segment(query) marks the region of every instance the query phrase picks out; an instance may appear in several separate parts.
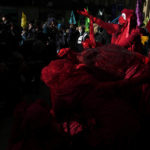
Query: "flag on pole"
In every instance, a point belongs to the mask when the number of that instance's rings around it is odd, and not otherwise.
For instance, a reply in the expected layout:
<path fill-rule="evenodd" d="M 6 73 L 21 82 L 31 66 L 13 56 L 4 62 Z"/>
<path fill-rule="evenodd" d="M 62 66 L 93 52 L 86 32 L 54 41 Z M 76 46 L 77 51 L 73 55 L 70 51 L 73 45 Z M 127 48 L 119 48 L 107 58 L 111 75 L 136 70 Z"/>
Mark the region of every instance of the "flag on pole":
<path fill-rule="evenodd" d="M 76 24 L 76 21 L 75 16 L 73 11 L 71 11 L 71 15 L 69 20 L 69 24 Z"/>
<path fill-rule="evenodd" d="M 143 4 L 142 6 L 142 0 L 137 0 L 136 7 L 136 12 L 137 20 L 137 24 L 138 26 L 142 25 L 143 21 L 143 12 L 142 8 Z"/>
<path fill-rule="evenodd" d="M 145 26 L 146 26 L 150 19 L 148 16 L 144 19 L 144 21 L 143 22 Z"/>
<path fill-rule="evenodd" d="M 119 19 L 121 15 L 119 15 L 119 16 L 112 20 L 111 23 L 116 24 L 118 24 Z"/>
<path fill-rule="evenodd" d="M 21 23 L 21 27 L 24 29 L 26 27 L 27 23 L 27 18 L 24 12 L 22 12 Z"/>
<path fill-rule="evenodd" d="M 85 20 L 85 32 L 89 32 L 90 19 L 87 17 Z M 88 8 L 87 6 L 87 10 L 88 12 Z"/>
<path fill-rule="evenodd" d="M 98 12 L 98 16 L 103 16 L 103 14 L 104 10 L 99 9 Z"/>
<path fill-rule="evenodd" d="M 149 37 L 148 36 L 141 36 L 141 42 L 144 46 L 147 41 L 148 43 Z"/>

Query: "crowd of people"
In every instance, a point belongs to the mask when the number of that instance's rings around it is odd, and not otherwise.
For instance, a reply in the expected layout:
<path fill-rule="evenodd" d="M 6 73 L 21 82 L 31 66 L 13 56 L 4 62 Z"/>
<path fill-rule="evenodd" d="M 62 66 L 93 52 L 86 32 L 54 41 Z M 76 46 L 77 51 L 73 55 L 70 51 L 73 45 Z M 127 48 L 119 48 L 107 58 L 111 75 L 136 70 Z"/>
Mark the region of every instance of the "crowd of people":
<path fill-rule="evenodd" d="M 145 149 L 148 145 L 149 138 L 145 137 L 150 133 L 149 126 L 150 125 L 149 100 L 150 65 L 149 58 L 149 26 L 145 27 L 138 27 L 136 23 L 136 16 L 134 10 L 123 9 L 119 18 L 118 23 L 114 24 L 93 16 L 86 9 L 83 11 L 77 11 L 79 15 L 82 15 L 89 18 L 90 22 L 89 27 L 89 32 L 85 32 L 85 25 L 67 24 L 58 24 L 57 19 L 53 17 L 49 17 L 46 22 L 28 22 L 26 28 L 22 28 L 9 21 L 6 15 L 2 17 L 0 25 L 0 45 L 1 49 L 0 60 L 0 83 L 2 91 L 1 94 L 1 101 L 7 105 L 7 111 L 14 114 L 14 120 L 11 137 L 9 143 L 8 150 L 37 150 L 60 149 L 60 148 L 71 149 L 84 148 L 110 150 L 131 150 Z M 49 90 L 50 98 L 48 102 L 43 99 L 32 100 L 23 98 L 27 94 L 32 93 L 36 94 L 40 92 L 40 85 L 45 85 Z M 147 40 L 142 41 L 146 36 Z"/>
<path fill-rule="evenodd" d="M 4 14 L 1 19 L 0 26 L 0 43 L 1 49 L 0 53 L 1 75 L 1 84 L 4 90 L 4 87 L 8 88 L 7 81 L 11 86 L 10 81 L 16 83 L 12 83 L 12 85 L 17 83 L 22 89 L 28 85 L 19 85 L 21 84 L 25 84 L 29 82 L 34 81 L 36 77 L 39 80 L 41 68 L 48 64 L 50 60 L 53 60 L 57 58 L 57 54 L 60 49 L 66 47 L 72 47 L 74 50 L 77 45 L 77 39 L 80 35 L 79 31 L 78 31 L 74 25 L 67 24 L 66 26 L 62 25 L 59 29 L 57 26 L 57 20 L 52 17 L 47 19 L 47 21 L 43 24 L 39 22 L 36 23 L 32 22 L 28 22 L 26 28 L 21 28 L 20 25 L 17 25 L 8 19 Z M 9 78 L 5 77 L 9 74 Z M 84 33 L 84 28 L 83 31 L 79 30 Z M 78 48 L 79 52 L 81 48 Z M 30 87 L 29 85 L 27 89 Z M 8 94 L 3 94 L 6 95 Z"/>
<path fill-rule="evenodd" d="M 31 90 L 35 82 L 37 88 L 40 81 L 40 75 L 41 69 L 51 61 L 57 59 L 58 57 L 57 55 L 60 49 L 69 47 L 73 50 L 80 53 L 83 49 L 82 45 L 82 41 L 88 38 L 88 33 L 85 32 L 85 26 L 83 25 L 78 26 L 78 25 L 68 23 L 64 24 L 63 23 L 59 25 L 56 18 L 52 17 L 48 17 L 45 22 L 36 21 L 36 22 L 32 21 L 28 21 L 28 22 L 25 28 L 23 28 L 19 25 L 11 20 L 6 14 L 1 17 L 0 28 L 0 47 L 1 45 L 0 58 L 1 82 L 1 86 L 4 90 L 2 96 L 2 101 L 6 101 L 11 98 L 7 98 L 8 86 L 11 89 L 10 85 L 16 88 L 12 88 L 13 90 L 8 90 L 12 93 L 15 93 L 14 96 L 21 95 L 26 91 L 27 92 Z M 99 40 L 105 43 L 104 36 L 101 36 L 102 32 L 97 28 L 96 35 L 96 40 Z M 107 42 L 110 38 L 108 35 Z M 8 106 L 11 103 L 7 102 Z M 107 36 L 106 32 L 103 34 Z M 15 105 L 17 103 L 11 102 Z"/>

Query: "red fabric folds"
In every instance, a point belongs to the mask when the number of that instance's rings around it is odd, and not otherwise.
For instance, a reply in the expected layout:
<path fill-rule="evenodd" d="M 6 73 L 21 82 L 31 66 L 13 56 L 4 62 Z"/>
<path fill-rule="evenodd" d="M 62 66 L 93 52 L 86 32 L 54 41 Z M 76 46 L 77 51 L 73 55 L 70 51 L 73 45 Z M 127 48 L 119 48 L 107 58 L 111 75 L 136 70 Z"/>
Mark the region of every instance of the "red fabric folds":
<path fill-rule="evenodd" d="M 58 54 L 59 57 L 63 57 L 63 56 L 67 55 L 70 50 L 70 48 L 64 48 L 60 49 L 60 50 Z"/>
<path fill-rule="evenodd" d="M 136 137 L 140 130 L 140 117 L 136 111 L 142 111 L 148 103 L 148 99 L 149 95 L 146 91 L 149 91 L 149 87 L 141 88 L 145 85 L 146 81 L 145 76 L 148 80 L 149 72 L 149 67 L 148 58 L 140 54 L 135 52 L 131 52 L 121 47 L 112 45 L 105 46 L 93 49 L 93 48 L 85 50 L 81 54 L 77 56 L 78 61 L 79 62 L 75 64 L 71 62 L 68 58 L 59 60 L 52 61 L 51 63 L 42 70 L 41 78 L 50 89 L 52 101 L 53 109 L 57 119 L 63 123 L 68 121 L 68 120 L 72 122 L 77 121 L 84 132 L 84 128 L 90 128 L 90 132 L 86 136 L 86 141 L 89 145 L 94 146 L 101 145 L 105 146 L 112 145 L 117 141 L 118 144 L 123 141 L 127 144 L 131 139 Z M 94 120 L 94 124 L 90 125 L 88 120 Z M 126 142 L 124 137 L 128 137 Z M 71 134 L 74 134 L 73 129 Z M 146 93 L 146 96 L 142 95 Z M 141 99 L 142 96 L 145 99 Z M 146 102 L 143 100 L 147 100 Z M 81 131 L 79 127 L 79 131 Z"/>

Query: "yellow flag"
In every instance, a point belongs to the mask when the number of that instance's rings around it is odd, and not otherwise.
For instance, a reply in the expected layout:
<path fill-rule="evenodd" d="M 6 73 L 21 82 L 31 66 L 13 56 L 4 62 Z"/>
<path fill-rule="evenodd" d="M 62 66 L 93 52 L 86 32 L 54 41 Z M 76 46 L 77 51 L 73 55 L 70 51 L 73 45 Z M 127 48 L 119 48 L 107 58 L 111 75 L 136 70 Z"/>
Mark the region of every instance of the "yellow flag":
<path fill-rule="evenodd" d="M 148 22 L 150 19 L 149 17 L 146 17 L 143 22 L 145 26 L 146 26 Z"/>
<path fill-rule="evenodd" d="M 141 42 L 144 46 L 145 44 L 149 39 L 149 37 L 147 36 L 141 36 Z"/>
<path fill-rule="evenodd" d="M 25 14 L 23 13 L 25 12 L 22 12 L 21 25 L 22 28 L 24 29 L 26 27 L 27 23 L 27 18 Z"/>

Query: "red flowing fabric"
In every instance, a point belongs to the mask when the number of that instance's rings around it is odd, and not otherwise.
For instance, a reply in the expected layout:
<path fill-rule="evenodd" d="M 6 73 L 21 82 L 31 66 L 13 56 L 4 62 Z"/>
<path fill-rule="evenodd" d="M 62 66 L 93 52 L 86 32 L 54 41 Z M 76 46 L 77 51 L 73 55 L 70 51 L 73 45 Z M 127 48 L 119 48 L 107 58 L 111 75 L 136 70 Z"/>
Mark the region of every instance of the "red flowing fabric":
<path fill-rule="evenodd" d="M 70 120 L 73 122 L 76 120 L 81 126 L 84 131 L 84 127 L 92 128 L 90 132 L 88 132 L 85 138 L 89 145 L 94 146 L 100 145 L 103 146 L 113 145 L 116 140 L 118 144 L 123 150 L 123 146 L 129 142 L 134 143 L 133 139 L 135 139 L 140 130 L 140 125 L 138 111 L 144 109 L 139 107 L 144 107 L 147 105 L 141 98 L 142 94 L 143 94 L 142 87 L 144 85 L 145 81 L 142 76 L 144 73 L 149 74 L 148 69 L 145 69 L 145 66 L 149 65 L 147 60 L 149 60 L 148 58 L 138 53 L 134 52 L 127 51 L 127 50 L 117 46 L 110 45 L 84 51 L 79 55 L 77 57 L 80 64 L 75 64 L 70 62 L 67 58 L 53 61 L 47 66 L 42 70 L 41 78 L 50 89 L 52 97 L 53 109 L 57 119 L 63 122 Z M 141 77 L 140 82 L 129 82 L 139 77 Z M 88 122 L 93 119 L 95 123 L 91 125 Z M 141 100 L 142 100 L 142 106 L 138 107 Z M 120 143 L 124 141 L 125 142 L 123 145 Z M 124 139 L 125 136 L 128 139 Z M 146 95 L 148 96 L 148 92 Z"/>
<path fill-rule="evenodd" d="M 108 46 L 98 47 L 100 48 L 90 49 L 85 51 L 79 56 L 78 57 L 80 61 L 80 63 L 84 63 L 88 65 L 92 65 L 97 67 L 113 75 L 123 79 L 125 76 L 127 69 L 133 66 L 134 65 L 144 65 L 148 63 L 149 62 L 149 58 L 139 53 L 126 51 L 127 50 L 118 46 L 112 45 L 106 45 Z"/>
<path fill-rule="evenodd" d="M 140 115 L 136 112 L 143 110 L 149 101 L 149 85 L 145 85 L 145 77 L 149 75 L 149 58 L 144 56 L 139 53 L 133 51 L 140 51 L 136 48 L 138 40 L 136 38 L 140 33 L 139 29 L 134 26 L 131 21 L 135 20 L 133 11 L 125 9 L 121 12 L 126 14 L 127 20 L 125 20 L 121 17 L 119 19 L 123 26 L 116 24 L 105 23 L 100 19 L 90 16 L 87 12 L 78 12 L 81 14 L 90 17 L 90 38 L 83 42 L 84 51 L 79 54 L 75 54 L 70 51 L 69 52 L 65 59 L 51 61 L 49 65 L 44 68 L 41 73 L 41 79 L 50 89 L 52 104 L 52 108 L 57 120 L 63 123 L 64 131 L 68 133 L 68 125 L 70 128 L 70 134 L 73 135 L 85 129 L 83 128 L 90 129 L 85 138 L 86 143 L 93 147 L 97 146 L 101 148 L 110 149 L 109 145 L 112 149 L 113 145 L 117 149 L 124 149 L 124 147 L 133 146 L 137 135 L 140 131 Z M 101 27 L 106 29 L 108 33 L 112 34 L 112 45 L 103 46 L 99 47 L 94 38 L 93 27 L 93 21 L 100 25 Z M 77 127 L 76 132 L 71 126 Z M 128 52 L 126 48 L 128 48 Z"/>
<path fill-rule="evenodd" d="M 58 54 L 59 57 L 62 57 L 68 54 L 70 50 L 70 48 L 64 48 L 60 49 L 60 50 Z"/>
<path fill-rule="evenodd" d="M 47 66 L 42 70 L 41 78 L 50 89 L 51 91 L 52 101 L 54 108 L 59 104 L 61 99 L 63 99 L 67 102 L 64 102 L 59 106 L 67 104 L 66 105 L 73 103 L 71 102 L 76 100 L 74 99 L 80 99 L 76 97 L 79 97 L 79 92 L 83 91 L 79 88 L 84 87 L 86 90 L 89 87 L 97 86 L 98 82 L 110 81 L 114 81 L 122 79 L 131 79 L 140 76 L 144 71 L 144 67 L 148 62 L 148 58 L 138 53 L 129 52 L 122 48 L 115 46 L 111 45 L 107 46 L 104 46 L 99 48 L 86 50 L 79 55 L 77 57 L 79 61 L 79 64 L 75 64 L 70 61 L 71 60 L 66 59 L 62 59 L 53 61 Z M 81 95 L 84 97 L 82 94 Z"/>
<path fill-rule="evenodd" d="M 94 31 L 93 24 L 93 20 L 90 20 L 90 40 L 92 44 L 90 45 L 92 45 L 91 48 L 95 48 L 96 47 L 96 43 L 94 35 Z"/>

